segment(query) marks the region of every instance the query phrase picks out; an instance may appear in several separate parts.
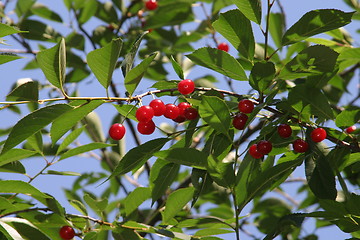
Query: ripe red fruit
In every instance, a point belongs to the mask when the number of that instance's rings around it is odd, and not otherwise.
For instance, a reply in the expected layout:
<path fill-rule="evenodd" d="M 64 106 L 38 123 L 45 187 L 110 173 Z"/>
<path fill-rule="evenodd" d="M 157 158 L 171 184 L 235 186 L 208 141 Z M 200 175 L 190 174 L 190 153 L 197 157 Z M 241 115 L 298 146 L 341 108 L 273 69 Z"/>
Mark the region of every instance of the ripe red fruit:
<path fill-rule="evenodd" d="M 185 95 L 189 94 L 193 92 L 195 88 L 195 84 L 192 80 L 188 79 L 187 79 L 180 81 L 178 84 L 178 90 L 181 94 Z"/>
<path fill-rule="evenodd" d="M 245 99 L 241 100 L 238 104 L 238 107 L 239 111 L 243 113 L 247 113 L 247 114 L 252 112 L 254 108 L 254 103 L 251 101 L 247 99 Z"/>
<path fill-rule="evenodd" d="M 185 110 L 186 109 L 191 107 L 192 106 L 188 103 L 186 102 L 182 102 L 178 104 L 179 111 L 179 115 L 183 115 Z"/>
<path fill-rule="evenodd" d="M 139 122 L 137 126 L 137 128 L 138 132 L 145 135 L 149 135 L 153 133 L 155 130 L 155 123 L 151 120 L 152 121 L 144 122 Z"/>
<path fill-rule="evenodd" d="M 242 113 L 240 113 L 236 115 L 233 119 L 232 123 L 235 128 L 239 130 L 243 130 L 245 126 L 248 119 L 248 116 Z"/>
<path fill-rule="evenodd" d="M 292 132 L 292 130 L 290 126 L 286 124 L 280 124 L 277 129 L 278 133 L 281 136 L 279 137 L 286 138 L 287 138 L 291 136 Z"/>
<path fill-rule="evenodd" d="M 315 142 L 319 142 L 323 141 L 326 137 L 327 136 L 326 131 L 322 128 L 317 128 L 313 130 L 310 135 L 311 135 L 311 139 Z"/>
<path fill-rule="evenodd" d="M 155 10 L 158 6 L 158 4 L 156 0 L 149 0 L 145 2 L 145 7 L 149 10 Z"/>
<path fill-rule="evenodd" d="M 179 111 L 179 109 L 176 105 L 172 104 L 167 104 L 165 105 L 166 109 L 164 115 L 165 117 L 170 119 L 174 119 L 179 116 L 180 109 Z"/>
<path fill-rule="evenodd" d="M 116 123 L 112 125 L 109 130 L 109 134 L 112 139 L 117 140 L 117 141 L 122 139 L 124 137 L 126 130 L 124 126 L 125 125 L 123 125 L 119 123 Z"/>
<path fill-rule="evenodd" d="M 356 130 L 356 126 L 351 126 L 347 128 L 346 128 L 345 132 L 346 130 L 346 133 L 350 134 Z"/>
<path fill-rule="evenodd" d="M 271 152 L 272 148 L 272 143 L 268 141 L 264 140 L 262 140 L 257 143 L 257 151 L 260 153 L 265 155 Z"/>
<path fill-rule="evenodd" d="M 141 106 L 141 107 L 137 109 L 136 113 L 136 117 L 139 122 L 147 122 L 151 120 L 154 116 L 154 111 L 152 107 L 148 106 Z"/>
<path fill-rule="evenodd" d="M 61 238 L 65 240 L 69 240 L 73 238 L 74 238 L 75 234 L 74 229 L 72 227 L 68 226 L 64 226 L 60 229 L 59 233 Z"/>
<path fill-rule="evenodd" d="M 186 108 L 184 112 L 184 114 L 185 118 L 189 120 L 193 120 L 197 118 L 198 118 L 199 115 L 197 109 L 192 107 L 188 107 L 190 108 Z"/>
<path fill-rule="evenodd" d="M 249 151 L 249 153 L 253 158 L 258 159 L 262 158 L 264 155 L 259 152 L 258 153 L 257 144 L 252 144 L 254 145 L 250 146 Z"/>
<path fill-rule="evenodd" d="M 186 119 L 187 118 L 183 115 L 179 115 L 174 119 L 173 120 L 174 122 L 181 123 L 185 121 Z"/>
<path fill-rule="evenodd" d="M 155 99 L 151 101 L 149 105 L 153 110 L 154 112 L 154 116 L 162 116 L 165 112 L 166 108 L 165 105 L 162 100 L 158 99 Z"/>
<path fill-rule="evenodd" d="M 223 51 L 228 52 L 229 50 L 229 45 L 227 43 L 224 42 L 220 43 L 217 47 L 218 49 Z"/>
<path fill-rule="evenodd" d="M 307 151 L 309 146 L 307 142 L 301 139 L 296 139 L 293 143 L 293 148 L 295 152 L 302 153 Z"/>

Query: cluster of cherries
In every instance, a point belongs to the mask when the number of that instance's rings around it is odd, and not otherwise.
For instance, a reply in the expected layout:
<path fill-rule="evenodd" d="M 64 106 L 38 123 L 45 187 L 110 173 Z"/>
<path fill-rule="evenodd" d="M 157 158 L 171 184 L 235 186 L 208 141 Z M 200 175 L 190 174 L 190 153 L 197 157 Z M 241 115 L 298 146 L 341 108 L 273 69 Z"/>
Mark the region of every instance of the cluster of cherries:
<path fill-rule="evenodd" d="M 265 155 L 270 153 L 272 149 L 272 144 L 270 141 L 262 140 L 257 143 L 258 144 L 253 144 L 249 149 L 249 154 L 253 157 L 257 159 L 261 158 Z M 311 132 L 310 136 L 312 140 L 312 141 L 317 143 L 322 141 L 326 138 L 327 134 L 325 130 L 322 128 L 316 128 Z M 292 143 L 294 151 L 299 153 L 303 153 L 307 151 L 309 147 L 309 145 L 305 140 L 301 139 L 297 139 Z M 278 134 L 282 138 L 289 138 L 292 134 L 292 130 L 290 126 L 286 124 L 280 124 L 277 129 Z"/>
<path fill-rule="evenodd" d="M 59 233 L 60 237 L 65 240 L 69 240 L 74 238 L 75 234 L 75 232 L 73 228 L 69 226 L 64 226 L 60 229 Z"/>
<path fill-rule="evenodd" d="M 139 133 L 146 135 L 152 134 L 155 130 L 155 124 L 152 120 L 154 116 L 163 116 L 172 120 L 179 123 L 183 122 L 187 120 L 192 120 L 197 119 L 199 115 L 197 109 L 192 107 L 188 102 L 182 102 L 177 105 L 169 103 L 165 105 L 163 101 L 159 99 L 153 99 L 149 105 L 145 105 L 138 108 L 135 115 L 138 121 L 137 129 Z M 110 137 L 115 140 L 120 140 L 124 137 L 126 130 L 123 124 L 119 123 L 115 123 L 110 127 L 109 132 Z M 185 79 L 178 83 L 178 90 L 181 94 L 186 95 L 190 94 L 195 90 L 195 85 L 193 81 L 189 79 Z"/>

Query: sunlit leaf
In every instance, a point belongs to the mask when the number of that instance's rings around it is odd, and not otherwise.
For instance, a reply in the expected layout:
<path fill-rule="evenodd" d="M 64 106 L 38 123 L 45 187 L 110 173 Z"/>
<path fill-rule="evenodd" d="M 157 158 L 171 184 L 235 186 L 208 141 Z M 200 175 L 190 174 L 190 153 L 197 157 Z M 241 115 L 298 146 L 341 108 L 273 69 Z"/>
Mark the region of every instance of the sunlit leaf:
<path fill-rule="evenodd" d="M 150 188 L 140 187 L 138 187 L 128 195 L 125 199 L 124 203 L 125 207 L 125 211 L 126 215 L 129 215 L 140 206 L 143 202 L 151 197 L 151 192 Z"/>
<path fill-rule="evenodd" d="M 232 1 L 247 18 L 252 21 L 260 25 L 261 21 L 261 1 L 259 0 L 232 0 Z"/>

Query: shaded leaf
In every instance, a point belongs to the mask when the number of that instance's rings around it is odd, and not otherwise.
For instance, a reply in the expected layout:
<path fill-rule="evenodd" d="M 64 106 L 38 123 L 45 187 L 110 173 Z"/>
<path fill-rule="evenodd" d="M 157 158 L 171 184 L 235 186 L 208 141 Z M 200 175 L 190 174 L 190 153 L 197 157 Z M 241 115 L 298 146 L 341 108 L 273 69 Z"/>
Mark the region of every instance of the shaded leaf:
<path fill-rule="evenodd" d="M 228 53 L 224 51 L 213 48 L 208 47 L 204 47 L 197 50 L 190 54 L 186 55 L 190 60 L 199 65 L 213 70 L 231 78 L 237 80 L 245 81 L 248 80 L 244 70 L 240 63 L 233 57 Z"/>
<path fill-rule="evenodd" d="M 131 96 L 140 82 L 146 71 L 149 66 L 155 57 L 156 57 L 157 53 L 153 53 L 155 54 L 152 54 L 144 60 L 138 65 L 129 71 L 126 75 L 125 80 L 124 79 L 126 89 Z"/>
<path fill-rule="evenodd" d="M 192 187 L 187 187 L 189 188 L 185 188 L 179 189 L 170 194 L 167 200 L 163 214 L 163 223 L 165 224 L 169 222 L 173 217 L 177 215 L 186 204 L 192 199 L 195 189 Z"/>
<path fill-rule="evenodd" d="M 285 31 L 285 18 L 283 14 L 281 13 L 270 13 L 269 26 L 269 31 L 276 46 L 276 47 L 280 48 L 282 45 L 282 38 Z"/>
<path fill-rule="evenodd" d="M 161 159 L 157 159 L 151 169 L 149 179 L 149 186 L 150 184 L 152 203 L 153 203 L 161 197 L 169 187 L 175 179 L 176 178 L 180 168 L 179 164 L 169 162 Z"/>
<path fill-rule="evenodd" d="M 255 89 L 261 92 L 263 92 L 268 89 L 271 84 L 272 81 L 275 77 L 275 65 L 271 62 L 256 62 L 253 67 L 251 71 L 249 83 Z"/>
<path fill-rule="evenodd" d="M 172 66 L 174 70 L 180 79 L 185 79 L 184 76 L 183 70 L 182 69 L 178 62 L 177 63 L 173 56 L 171 56 L 170 61 L 171 59 Z"/>
<path fill-rule="evenodd" d="M 199 113 L 202 119 L 217 131 L 226 135 L 228 135 L 228 131 L 230 127 L 231 121 L 230 115 L 230 111 L 224 100 L 214 96 L 202 96 L 202 99 L 201 104 L 199 107 Z"/>
<path fill-rule="evenodd" d="M 42 18 L 54 21 L 61 23 L 63 22 L 61 17 L 56 13 L 50 10 L 49 8 L 42 4 L 37 2 L 32 6 L 31 11 L 34 14 L 41 17 Z"/>
<path fill-rule="evenodd" d="M 59 118 L 54 121 L 51 127 L 50 132 L 52 143 L 53 145 L 68 131 L 76 124 L 80 121 L 87 115 L 98 107 L 104 102 L 102 101 L 91 101 L 76 107 L 69 111 L 65 113 Z"/>
<path fill-rule="evenodd" d="M 36 199 L 43 201 L 48 198 L 52 198 L 52 197 L 43 193 L 28 183 L 22 181 L 16 180 L 2 180 L 4 181 L 0 181 L 0 188 L 2 193 L 19 193 L 29 195 L 35 198 Z"/>
<path fill-rule="evenodd" d="M 354 12 L 350 12 L 346 13 L 342 11 L 335 9 L 320 9 L 308 12 L 304 15 L 293 25 L 286 31 L 282 39 L 282 44 L 283 46 L 298 42 L 307 38 L 314 35 L 325 32 L 335 29 L 339 28 L 350 23 Z"/>
<path fill-rule="evenodd" d="M 207 156 L 206 154 L 196 149 L 192 148 L 173 148 L 171 149 L 162 151 L 154 153 L 154 156 L 164 160 L 178 164 L 194 167 L 195 168 L 204 169 L 206 168 L 206 164 Z"/>
<path fill-rule="evenodd" d="M 169 139 L 165 138 L 160 138 L 152 140 L 151 140 L 130 150 L 126 154 L 117 165 L 112 173 L 107 180 L 115 176 L 124 174 L 144 164 L 149 158 L 153 156 L 153 154 L 161 149 Z"/>
<path fill-rule="evenodd" d="M 38 100 L 39 90 L 39 85 L 37 81 L 29 81 L 25 83 L 18 86 L 9 93 L 6 98 L 6 101 L 36 101 Z"/>
<path fill-rule="evenodd" d="M 100 143 L 92 142 L 94 143 L 91 143 L 81 146 L 71 149 L 64 153 L 63 153 L 59 159 L 60 160 L 61 160 L 74 156 L 87 152 L 97 149 L 104 148 L 111 146 L 113 146 L 112 144 Z"/>
<path fill-rule="evenodd" d="M 224 13 L 221 13 L 218 20 L 216 20 L 213 24 L 214 29 L 226 38 L 245 58 L 249 59 L 253 59 L 254 56 L 255 44 L 252 27 L 250 22 L 239 10 L 235 9 Z"/>
<path fill-rule="evenodd" d="M 2 154 L 3 154 L 23 141 L 45 127 L 57 118 L 66 112 L 72 109 L 69 105 L 65 104 L 54 104 L 56 105 L 51 105 L 37 110 L 29 114 L 16 123 L 12 129 L 6 141 L 2 150 Z"/>

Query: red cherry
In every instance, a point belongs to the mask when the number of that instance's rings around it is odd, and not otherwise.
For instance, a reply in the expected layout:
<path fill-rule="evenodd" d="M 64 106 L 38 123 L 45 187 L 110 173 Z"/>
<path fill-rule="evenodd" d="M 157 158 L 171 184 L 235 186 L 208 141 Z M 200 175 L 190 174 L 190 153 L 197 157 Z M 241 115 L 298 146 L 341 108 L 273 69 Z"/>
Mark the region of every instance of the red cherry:
<path fill-rule="evenodd" d="M 147 2 L 146 0 L 145 7 L 149 10 L 155 10 L 158 6 L 158 4 L 156 0 L 148 0 Z"/>
<path fill-rule="evenodd" d="M 229 45 L 227 43 L 224 42 L 220 43 L 217 47 L 218 49 L 223 51 L 228 52 L 229 50 Z"/>
<path fill-rule="evenodd" d="M 179 115 L 174 119 L 173 120 L 174 122 L 181 123 L 185 121 L 186 119 L 187 118 L 183 115 Z"/>
<path fill-rule="evenodd" d="M 314 129 L 311 133 L 311 139 L 315 142 L 319 142 L 323 141 L 326 137 L 327 136 L 326 131 L 322 128 L 318 128 Z"/>
<path fill-rule="evenodd" d="M 238 107 L 239 111 L 243 113 L 247 113 L 247 114 L 252 112 L 254 108 L 254 103 L 251 101 L 247 99 L 244 99 L 239 102 Z"/>
<path fill-rule="evenodd" d="M 148 106 L 141 106 L 141 107 L 137 109 L 136 113 L 136 117 L 139 122 L 146 122 L 151 121 L 154 115 L 154 111 L 152 107 Z"/>
<path fill-rule="evenodd" d="M 262 140 L 257 143 L 257 151 L 260 153 L 265 155 L 271 152 L 272 148 L 272 143 L 268 141 L 264 140 Z"/>
<path fill-rule="evenodd" d="M 154 116 L 162 116 L 165 112 L 166 108 L 165 105 L 162 100 L 158 99 L 155 99 L 151 101 L 149 105 L 153 110 L 154 112 Z"/>
<path fill-rule="evenodd" d="M 139 122 L 137 126 L 137 128 L 138 132 L 145 135 L 149 135 L 153 133 L 155 130 L 155 123 L 151 120 L 152 121 L 144 122 Z"/>
<path fill-rule="evenodd" d="M 258 159 L 262 158 L 264 155 L 259 152 L 258 153 L 257 144 L 252 144 L 254 145 L 250 146 L 249 151 L 249 153 L 253 158 Z"/>
<path fill-rule="evenodd" d="M 72 227 L 68 226 L 64 226 L 60 229 L 59 233 L 61 238 L 65 240 L 69 240 L 73 238 L 74 238 L 75 234 L 74 229 Z"/>
<path fill-rule="evenodd" d="M 196 108 L 190 107 L 191 108 L 186 108 L 184 112 L 184 115 L 186 119 L 190 120 L 194 120 L 194 119 L 198 118 L 199 115 L 198 112 Z"/>
<path fill-rule="evenodd" d="M 236 115 L 233 119 L 232 123 L 235 128 L 239 130 L 243 130 L 245 126 L 248 119 L 248 116 L 242 113 L 240 113 Z"/>
<path fill-rule="evenodd" d="M 167 104 L 165 105 L 166 109 L 164 115 L 165 117 L 170 119 L 174 119 L 179 116 L 180 109 L 179 111 L 179 109 L 176 105 L 172 104 Z"/>
<path fill-rule="evenodd" d="M 124 137 L 126 130 L 124 126 L 125 125 L 123 125 L 119 123 L 116 123 L 112 125 L 109 130 L 109 134 L 112 139 L 117 140 L 117 141 L 122 139 Z"/>
<path fill-rule="evenodd" d="M 292 130 L 290 126 L 286 124 L 280 124 L 277 129 L 278 133 L 281 136 L 279 137 L 286 138 L 287 138 L 291 136 L 292 132 Z"/>
<path fill-rule="evenodd" d="M 194 91 L 195 87 L 195 83 L 191 80 L 190 79 L 186 79 L 181 81 L 178 83 L 178 90 L 181 94 L 185 95 L 190 94 Z"/>
<path fill-rule="evenodd" d="M 351 126 L 347 128 L 346 127 L 346 131 L 345 129 L 346 133 L 350 134 L 356 130 L 356 126 L 352 125 L 354 126 Z"/>
<path fill-rule="evenodd" d="M 295 152 L 302 153 L 307 151 L 309 146 L 307 142 L 301 139 L 296 139 L 293 143 L 293 148 Z"/>
<path fill-rule="evenodd" d="M 186 102 L 182 102 L 178 104 L 179 111 L 179 115 L 183 115 L 186 108 L 190 108 L 192 106 L 188 103 Z"/>

